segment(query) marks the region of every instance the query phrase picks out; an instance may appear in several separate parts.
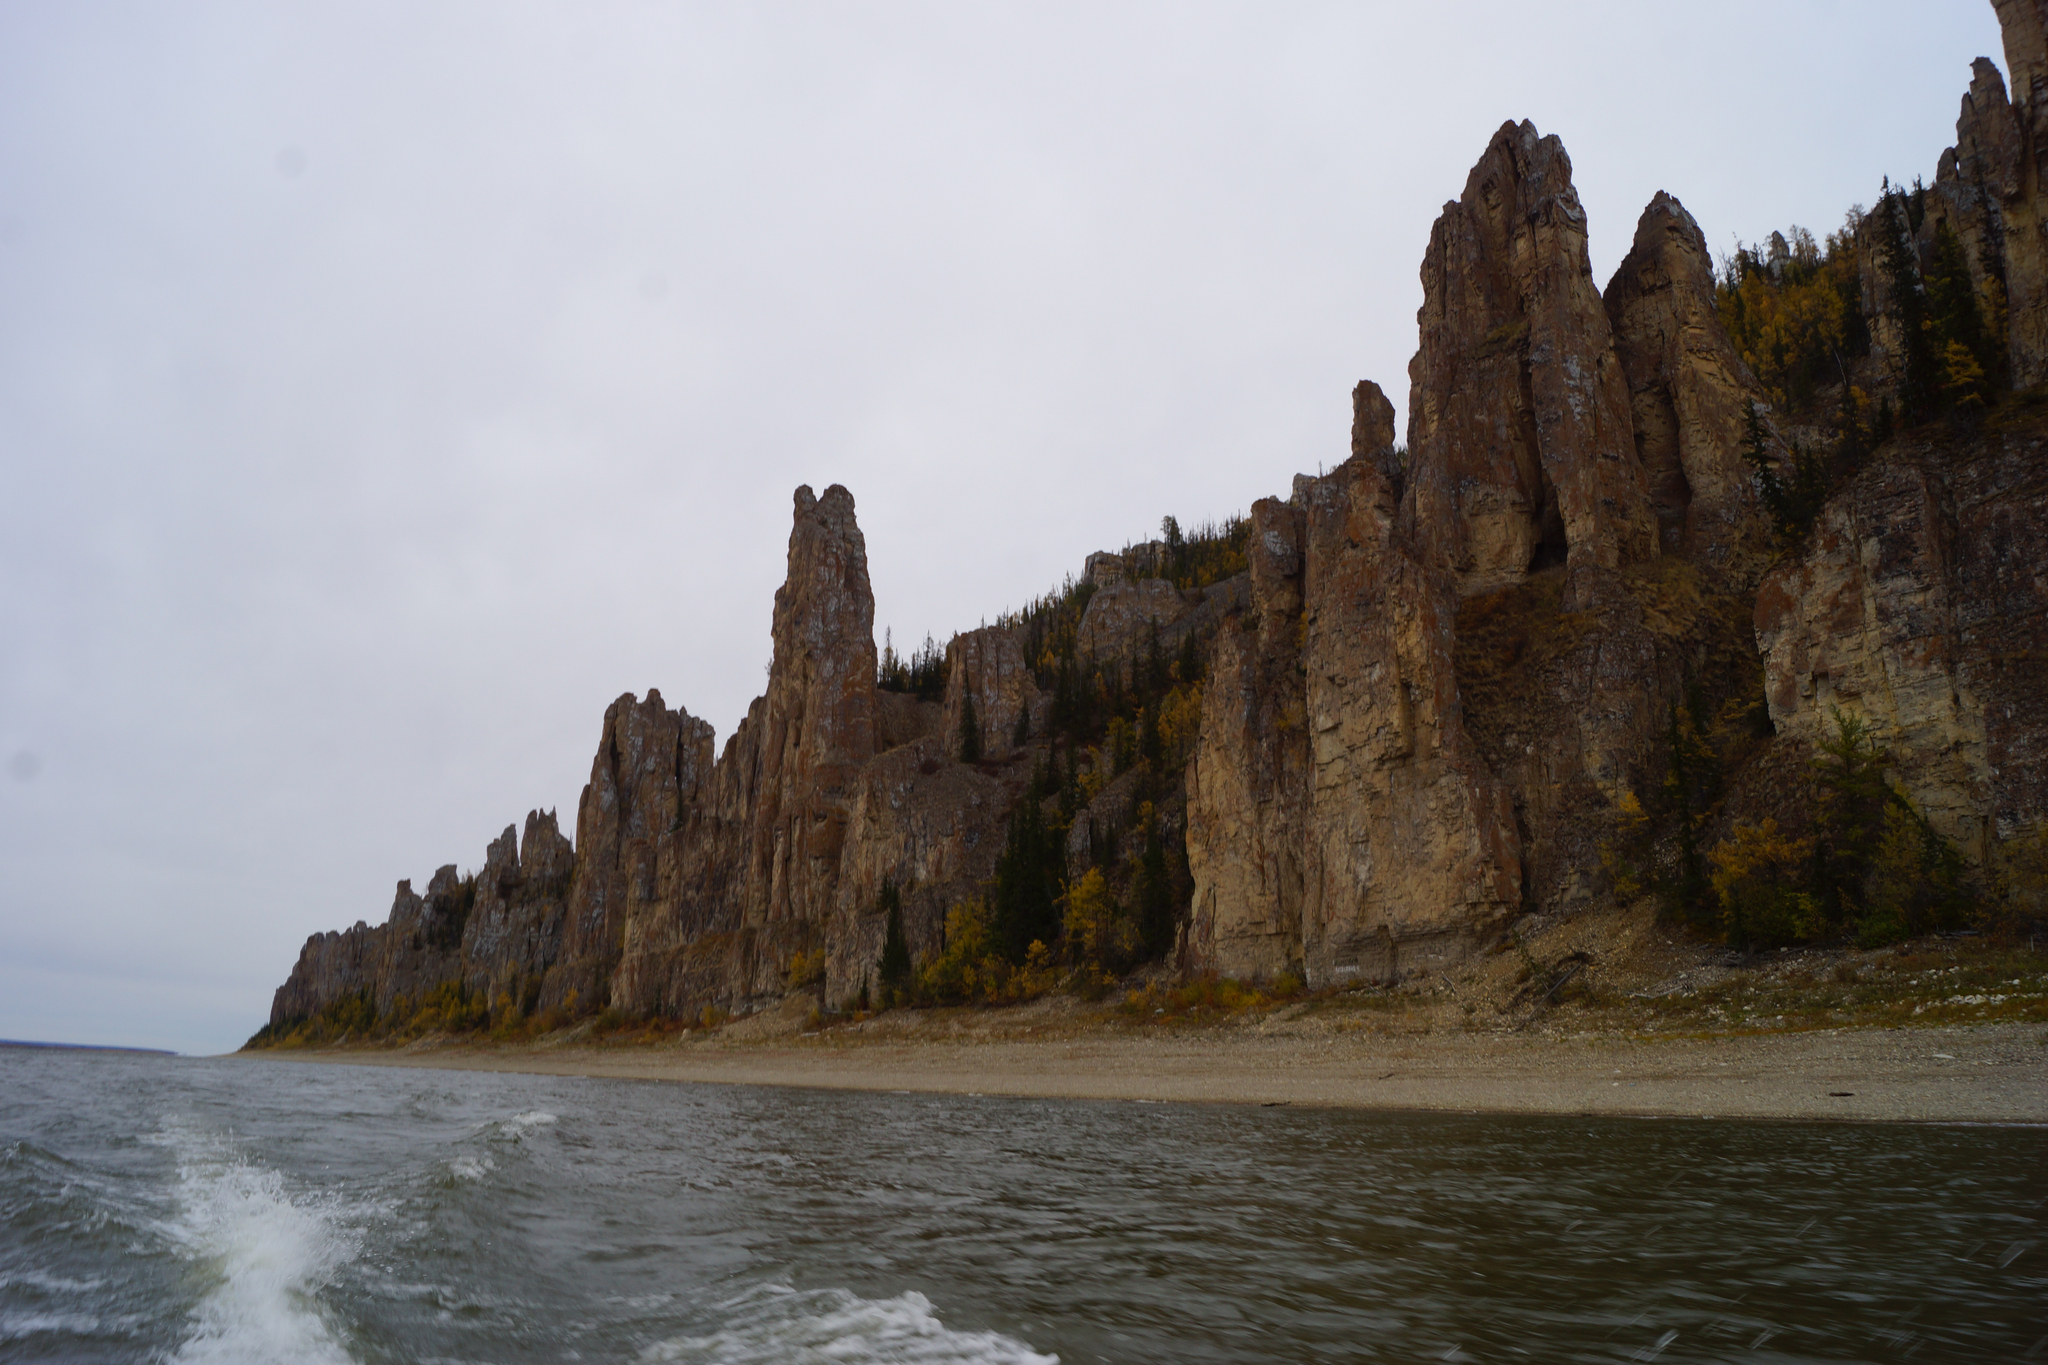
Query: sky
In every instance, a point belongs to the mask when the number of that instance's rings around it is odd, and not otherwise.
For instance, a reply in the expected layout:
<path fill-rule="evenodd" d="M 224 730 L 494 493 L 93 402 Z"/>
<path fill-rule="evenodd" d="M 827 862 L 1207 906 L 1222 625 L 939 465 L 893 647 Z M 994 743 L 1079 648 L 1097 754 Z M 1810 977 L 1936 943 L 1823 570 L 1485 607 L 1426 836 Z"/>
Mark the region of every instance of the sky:
<path fill-rule="evenodd" d="M 1891 178 L 1932 177 L 1977 55 L 2004 60 L 1990 3 L 1794 0 L 1679 6 L 1609 3 L 708 3 L 115 3 L 19 0 L 0 7 L 0 1037 L 227 1051 L 262 1023 L 307 934 L 385 918 L 396 880 L 480 865 L 488 840 L 534 807 L 557 809 L 568 833 L 610 700 L 652 687 L 728 735 L 763 682 L 796 485 L 851 488 L 867 543 L 878 618 L 900 647 L 972 627 L 1057 585 L 1093 551 L 1235 512 L 1348 455 L 1351 386 L 1372 377 L 1404 411 L 1428 229 L 1503 120 L 1526 118 L 1567 145 L 1604 284 L 1657 189 L 1686 203 L 1719 253 L 1797 222 L 1823 235 Z"/>

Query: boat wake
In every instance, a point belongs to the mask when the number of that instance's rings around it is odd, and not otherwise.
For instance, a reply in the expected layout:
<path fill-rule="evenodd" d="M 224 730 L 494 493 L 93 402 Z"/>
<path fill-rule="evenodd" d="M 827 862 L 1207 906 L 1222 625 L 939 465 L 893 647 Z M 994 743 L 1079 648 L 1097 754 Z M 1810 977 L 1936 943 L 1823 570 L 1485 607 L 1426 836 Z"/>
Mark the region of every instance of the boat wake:
<path fill-rule="evenodd" d="M 172 1129 L 165 1137 L 177 1154 L 176 1213 L 165 1230 L 202 1279 L 204 1290 L 192 1313 L 192 1330 L 170 1359 L 199 1365 L 242 1365 L 285 1360 L 313 1365 L 342 1365 L 350 1359 L 317 1301 L 317 1291 L 358 1252 L 359 1239 L 342 1223 L 332 1202 L 294 1199 L 278 1172 L 257 1165 L 224 1142 Z"/>
<path fill-rule="evenodd" d="M 912 1291 L 887 1299 L 864 1299 L 844 1289 L 796 1290 L 783 1285 L 762 1286 L 722 1306 L 732 1316 L 723 1328 L 709 1335 L 675 1338 L 655 1344 L 641 1353 L 644 1361 L 717 1362 L 721 1365 L 752 1365 L 756 1362 L 854 1365 L 1057 1365 L 1058 1356 L 1034 1352 L 1028 1345 L 998 1333 L 958 1331 L 944 1326 L 923 1294 Z"/>

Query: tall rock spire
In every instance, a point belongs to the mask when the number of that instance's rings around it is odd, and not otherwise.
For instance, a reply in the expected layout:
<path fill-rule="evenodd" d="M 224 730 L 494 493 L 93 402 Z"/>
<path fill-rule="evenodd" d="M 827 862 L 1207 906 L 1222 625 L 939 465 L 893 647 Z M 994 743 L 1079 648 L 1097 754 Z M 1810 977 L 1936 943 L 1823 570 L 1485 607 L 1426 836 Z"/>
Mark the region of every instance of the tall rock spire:
<path fill-rule="evenodd" d="M 1665 547 L 1714 568 L 1739 572 L 1768 553 L 1768 535 L 1743 455 L 1748 402 L 1762 401 L 1762 393 L 1726 335 L 1717 312 L 1711 259 L 1703 232 L 1678 200 L 1660 190 L 1641 216 L 1632 246 L 1607 288 L 1604 302 L 1631 397 L 1634 433 Z"/>
<path fill-rule="evenodd" d="M 1463 593 L 1482 592 L 1513 584 L 1533 569 L 1560 562 L 1611 568 L 1652 556 L 1657 549 L 1656 523 L 1633 438 L 1627 387 L 1612 345 L 1609 320 L 1591 276 L 1585 215 L 1572 184 L 1570 162 L 1561 143 L 1526 122 L 1503 124 L 1471 173 L 1461 200 L 1446 205 L 1435 225 L 1423 264 L 1420 348 L 1411 364 L 1410 443 L 1412 475 L 1404 524 L 1417 545 L 1455 575 Z"/>

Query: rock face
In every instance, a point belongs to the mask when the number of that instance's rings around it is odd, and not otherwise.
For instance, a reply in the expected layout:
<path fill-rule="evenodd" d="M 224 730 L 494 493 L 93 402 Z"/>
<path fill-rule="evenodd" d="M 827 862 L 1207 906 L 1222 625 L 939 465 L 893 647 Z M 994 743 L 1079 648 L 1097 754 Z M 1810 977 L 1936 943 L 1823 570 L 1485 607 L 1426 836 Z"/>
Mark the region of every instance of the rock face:
<path fill-rule="evenodd" d="M 2040 646 L 2048 620 L 2048 442 L 2039 421 L 1976 440 L 1926 436 L 1900 443 L 1827 506 L 1800 556 L 1774 569 L 1760 585 L 1754 616 L 1772 718 L 1780 733 L 1813 742 L 1833 734 L 1833 710 L 1862 718 L 1894 756 L 1893 775 L 1940 831 L 1978 859 L 2048 814 L 2048 674 Z"/>
<path fill-rule="evenodd" d="M 1562 144 L 1526 123 L 1503 125 L 1472 172 L 1461 200 L 1446 205 L 1434 227 L 1422 271 L 1421 345 L 1412 363 L 1409 442 L 1413 484 L 1404 519 L 1405 537 L 1470 594 L 1506 587 L 1548 564 L 1614 568 L 1657 553 L 1657 522 L 1631 430 L 1629 393 L 1588 258 L 1584 217 Z"/>
<path fill-rule="evenodd" d="M 1179 969 L 1250 977 L 1297 971 L 1312 985 L 1431 972 L 1494 944 L 1514 915 L 1570 913 L 1605 893 L 1600 854 L 1624 797 L 1656 787 L 1691 695 L 1731 700 L 1720 721 L 1743 728 L 1760 671 L 1777 737 L 1750 773 L 1791 774 L 1841 711 L 1867 719 L 1911 799 L 1975 858 L 2048 818 L 2048 413 L 2027 396 L 1893 442 L 1822 510 L 1812 536 L 1776 564 L 1742 449 L 1756 385 L 1720 328 L 1706 238 L 1676 198 L 1658 193 L 1603 298 L 1591 279 L 1585 222 L 1562 145 L 1525 123 L 1503 125 L 1431 232 L 1404 455 L 1387 395 L 1369 381 L 1354 390 L 1350 459 L 1251 507 L 1242 575 L 1184 591 L 1178 542 L 1093 554 L 1057 610 L 1060 659 L 1107 699 L 1155 647 L 1176 683 L 1172 752 L 1182 752 L 1200 659 L 1199 725 L 1183 788 L 1157 784 L 1163 747 L 1113 779 L 1099 763 L 1083 788 L 1074 759 L 1091 734 L 1064 735 L 1067 875 L 1125 858 L 1140 794 L 1149 831 L 1184 831 L 1192 898 L 1175 953 Z M 948 908 L 985 891 L 1053 709 L 1033 677 L 1045 617 L 968 631 L 950 642 L 944 700 L 878 690 L 866 549 L 849 492 L 797 490 L 767 686 L 715 760 L 712 728 L 650 691 L 607 709 L 571 847 L 548 812 L 500 835 L 470 878 L 443 866 L 421 896 L 401 881 L 386 924 L 313 936 L 272 1006 L 275 1025 L 363 997 L 383 1011 L 425 1001 L 678 1015 L 763 1004 L 796 989 L 840 1003 L 873 985 L 885 932 L 878 893 L 893 882 L 914 957 L 940 949 Z M 1998 0 L 2014 91 L 1981 60 L 1916 231 L 1925 261 L 1945 227 L 1961 242 L 1986 318 L 2003 321 L 2014 382 L 2048 383 L 2048 0 Z M 981 758 L 963 764 L 959 735 L 971 698 Z M 1886 280 L 1865 260 L 1872 325 Z"/>
<path fill-rule="evenodd" d="M 1768 532 L 1743 454 L 1748 403 L 1763 404 L 1763 393 L 1729 341 L 1716 313 L 1712 259 L 1703 232 L 1676 199 L 1660 190 L 1641 217 L 1631 249 L 1608 286 L 1603 300 L 1629 391 L 1634 437 L 1664 549 L 1736 577 L 1752 572 L 1768 552 Z"/>
<path fill-rule="evenodd" d="M 1451 649 L 1457 597 L 1451 576 L 1418 556 L 1399 532 L 1401 505 L 1387 473 L 1392 411 L 1375 385 L 1361 385 L 1355 399 L 1355 445 L 1368 446 L 1325 478 L 1298 480 L 1294 500 L 1254 504 L 1249 555 L 1254 627 L 1222 634 L 1212 654 L 1198 751 L 1189 773 L 1188 848 L 1195 893 L 1183 956 L 1190 967 L 1246 975 L 1299 969 L 1315 985 L 1360 976 L 1386 980 L 1416 966 L 1454 961 L 1497 930 L 1520 900 L 1519 850 L 1508 793 L 1478 762 L 1464 731 Z"/>
<path fill-rule="evenodd" d="M 1962 243 L 1982 309 L 1994 323 L 2002 313 L 2012 384 L 2023 389 L 2048 381 L 2048 174 L 2048 43 L 2040 0 L 1993 0 L 2001 23 L 2011 85 L 2010 94 L 1994 63 L 1980 56 L 1958 115 L 1956 144 L 1941 157 L 1918 234 L 1922 261 L 1931 261 L 1936 231 L 1947 225 Z M 1865 267 L 1866 309 L 1886 331 L 1882 305 L 1889 286 L 1873 262 Z"/>
<path fill-rule="evenodd" d="M 797 489 L 785 584 L 776 594 L 769 684 L 714 763 L 712 727 L 650 693 L 622 696 L 607 709 L 571 848 L 550 813 L 529 815 L 523 842 L 508 827 L 471 880 L 444 866 L 422 899 L 402 883 L 387 924 L 312 937 L 273 1006 L 272 1023 L 287 1023 L 363 990 L 383 1009 L 451 982 L 493 1001 L 504 994 L 525 1009 L 613 1007 L 633 1012 L 691 1015 L 707 1003 L 728 1007 L 781 995 L 800 953 L 825 963 L 824 988 L 836 1000 L 858 991 L 880 953 L 882 922 L 871 912 L 883 877 L 905 888 L 906 928 L 921 946 L 937 946 L 946 907 L 988 875 L 1022 777 L 977 774 L 950 761 L 938 704 L 877 692 L 872 599 L 864 544 L 850 493 L 835 485 L 820 496 Z M 1010 632 L 992 629 L 957 642 L 949 695 L 984 687 L 996 753 L 1007 747 L 1018 709 L 1038 702 Z"/>
<path fill-rule="evenodd" d="M 957 756 L 962 710 L 971 693 L 983 756 L 998 759 L 1013 750 L 1020 718 L 1024 719 L 1026 735 L 1043 730 L 1045 709 L 1015 633 L 1002 626 L 980 628 L 957 636 L 947 648 L 948 684 L 944 700 L 943 733 Z"/>
<path fill-rule="evenodd" d="M 1299 667 L 1304 630 L 1302 580 L 1306 517 L 1300 505 L 1266 499 L 1253 504 L 1248 554 L 1251 610 L 1236 628 L 1221 631 L 1209 655 L 1198 746 L 1187 774 L 1188 857 L 1195 890 L 1181 956 L 1184 964 L 1247 978 L 1303 968 L 1302 916 L 1307 856 L 1305 833 L 1310 794 L 1306 691 Z"/>

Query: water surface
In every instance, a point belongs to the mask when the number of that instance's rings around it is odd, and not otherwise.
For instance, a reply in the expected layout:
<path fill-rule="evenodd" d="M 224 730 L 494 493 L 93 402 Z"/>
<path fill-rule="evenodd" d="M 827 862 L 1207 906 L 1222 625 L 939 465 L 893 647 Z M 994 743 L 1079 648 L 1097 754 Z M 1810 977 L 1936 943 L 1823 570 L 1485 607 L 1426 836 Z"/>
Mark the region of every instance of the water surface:
<path fill-rule="evenodd" d="M 2048 1358 L 2048 1133 L 2038 1129 L 1448 1116 L 805 1091 L 0 1049 L 0 1361 L 378 1361 L 1000 1362 L 1501 1361 L 1992 1361 Z"/>

